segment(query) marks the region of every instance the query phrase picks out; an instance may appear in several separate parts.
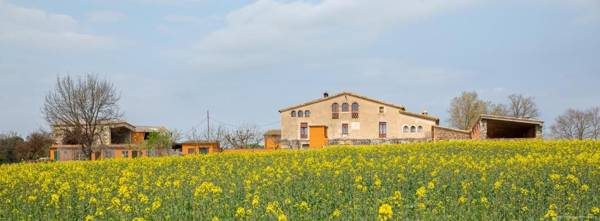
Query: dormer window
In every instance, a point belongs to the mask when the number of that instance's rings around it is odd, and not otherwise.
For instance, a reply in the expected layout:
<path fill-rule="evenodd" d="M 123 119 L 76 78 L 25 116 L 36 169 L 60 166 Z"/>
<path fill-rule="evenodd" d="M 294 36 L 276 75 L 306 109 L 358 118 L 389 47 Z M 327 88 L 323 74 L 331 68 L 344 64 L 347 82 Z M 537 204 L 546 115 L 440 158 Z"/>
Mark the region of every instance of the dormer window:
<path fill-rule="evenodd" d="M 292 111 L 291 113 L 291 117 L 296 117 L 296 111 Z"/>

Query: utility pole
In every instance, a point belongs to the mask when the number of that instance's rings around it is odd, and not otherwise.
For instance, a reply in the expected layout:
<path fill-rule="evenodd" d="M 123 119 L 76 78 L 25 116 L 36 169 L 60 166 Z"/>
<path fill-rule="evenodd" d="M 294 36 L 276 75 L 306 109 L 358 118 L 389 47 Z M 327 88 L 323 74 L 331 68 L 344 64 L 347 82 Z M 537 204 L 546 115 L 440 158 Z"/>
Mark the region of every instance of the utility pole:
<path fill-rule="evenodd" d="M 207 132 L 208 134 L 207 135 L 209 143 L 211 140 L 210 125 L 210 117 L 209 110 L 207 110 Z"/>

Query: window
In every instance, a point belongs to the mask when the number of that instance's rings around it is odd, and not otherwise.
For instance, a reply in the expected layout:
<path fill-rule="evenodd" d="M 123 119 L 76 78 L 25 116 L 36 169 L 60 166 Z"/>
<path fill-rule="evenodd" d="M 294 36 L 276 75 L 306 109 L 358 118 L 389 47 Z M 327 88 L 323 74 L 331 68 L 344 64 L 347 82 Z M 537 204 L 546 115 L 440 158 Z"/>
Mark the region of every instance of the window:
<path fill-rule="evenodd" d="M 342 106 L 342 112 L 349 112 L 349 104 L 347 103 L 343 103 Z"/>
<path fill-rule="evenodd" d="M 379 138 L 386 138 L 387 134 L 387 123 L 385 122 L 379 122 Z"/>
<path fill-rule="evenodd" d="M 298 117 L 302 117 L 305 115 L 302 113 L 305 113 L 301 110 L 300 109 L 297 113 Z"/>
<path fill-rule="evenodd" d="M 309 110 L 305 110 L 304 112 L 304 116 L 306 117 L 310 117 L 310 111 Z"/>
<path fill-rule="evenodd" d="M 348 125 L 349 124 L 346 123 L 342 124 L 342 135 L 347 135 L 349 134 L 349 130 Z"/>
<path fill-rule="evenodd" d="M 296 111 L 292 111 L 291 113 L 291 117 L 296 117 Z"/>
<path fill-rule="evenodd" d="M 422 133 L 423 131 L 423 127 L 422 126 L 418 126 L 417 131 L 418 133 Z"/>
<path fill-rule="evenodd" d="M 308 138 L 308 124 L 306 123 L 301 123 L 300 130 L 300 136 L 303 140 L 304 139 Z"/>
<path fill-rule="evenodd" d="M 359 107 L 358 103 L 354 102 L 353 104 L 352 102 L 352 108 L 351 106 L 352 112 L 357 112 L 359 111 Z"/>
<path fill-rule="evenodd" d="M 339 105 L 337 103 L 333 103 L 332 106 L 332 119 L 339 119 Z"/>
<path fill-rule="evenodd" d="M 203 147 L 199 149 L 199 153 L 202 154 L 208 154 L 209 150 L 209 148 L 205 147 Z"/>
<path fill-rule="evenodd" d="M 385 107 L 381 106 L 379 108 L 379 113 L 384 113 L 384 108 Z"/>
<path fill-rule="evenodd" d="M 359 112 L 358 114 L 359 108 L 359 107 L 358 103 L 354 102 L 351 107 L 352 111 L 352 118 L 355 119 L 359 118 Z"/>
<path fill-rule="evenodd" d="M 189 148 L 188 150 L 188 154 L 194 154 L 195 150 L 194 152 L 194 148 Z"/>
<path fill-rule="evenodd" d="M 123 151 L 122 152 L 122 157 L 124 158 L 128 158 L 129 156 L 129 151 L 127 150 Z"/>
<path fill-rule="evenodd" d="M 410 131 L 409 126 L 405 125 L 403 128 L 403 133 L 409 133 Z"/>
<path fill-rule="evenodd" d="M 416 127 L 415 126 L 411 126 L 410 131 L 412 133 L 416 133 Z"/>

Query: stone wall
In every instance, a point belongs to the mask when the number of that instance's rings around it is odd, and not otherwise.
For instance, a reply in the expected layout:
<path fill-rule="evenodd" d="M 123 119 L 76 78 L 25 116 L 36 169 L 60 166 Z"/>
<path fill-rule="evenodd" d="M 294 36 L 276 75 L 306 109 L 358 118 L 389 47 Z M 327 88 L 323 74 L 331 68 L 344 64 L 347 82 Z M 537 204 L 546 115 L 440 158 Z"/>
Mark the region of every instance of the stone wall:
<path fill-rule="evenodd" d="M 447 140 L 466 140 L 471 139 L 471 134 L 469 131 L 465 131 L 456 129 L 446 128 L 437 126 L 433 126 L 433 133 L 432 137 L 434 141 Z"/>

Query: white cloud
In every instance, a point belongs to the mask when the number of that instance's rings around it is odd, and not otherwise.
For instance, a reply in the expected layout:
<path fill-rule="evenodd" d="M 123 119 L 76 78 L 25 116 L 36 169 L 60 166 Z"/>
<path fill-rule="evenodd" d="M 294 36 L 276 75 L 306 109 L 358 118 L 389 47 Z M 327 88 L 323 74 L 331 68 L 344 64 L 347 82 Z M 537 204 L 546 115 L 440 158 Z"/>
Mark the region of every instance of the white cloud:
<path fill-rule="evenodd" d="M 1 0 L 0 1 L 0 45 L 15 47 L 57 49 L 71 49 L 75 50 L 105 48 L 113 46 L 114 42 L 111 38 L 88 34 L 79 31 L 78 22 L 72 17 L 67 15 L 50 13 L 39 9 L 20 7 Z"/>
<path fill-rule="evenodd" d="M 459 0 L 455 1 L 439 0 L 416 1 L 412 0 L 373 0 L 369 1 L 355 0 L 325 0 L 314 3 L 302 1 L 291 1 L 259 0 L 227 15 L 225 27 L 212 32 L 200 40 L 193 53 L 192 63 L 198 64 L 203 67 L 211 66 L 232 67 L 277 63 L 287 59 L 307 58 L 312 59 L 367 46 L 375 40 L 383 31 L 391 29 L 401 25 L 441 14 L 454 9 L 470 5 L 471 0 Z"/>
<path fill-rule="evenodd" d="M 120 21 L 126 18 L 126 15 L 120 12 L 116 11 L 95 11 L 88 14 L 88 18 L 93 22 L 100 23 L 111 23 Z"/>

